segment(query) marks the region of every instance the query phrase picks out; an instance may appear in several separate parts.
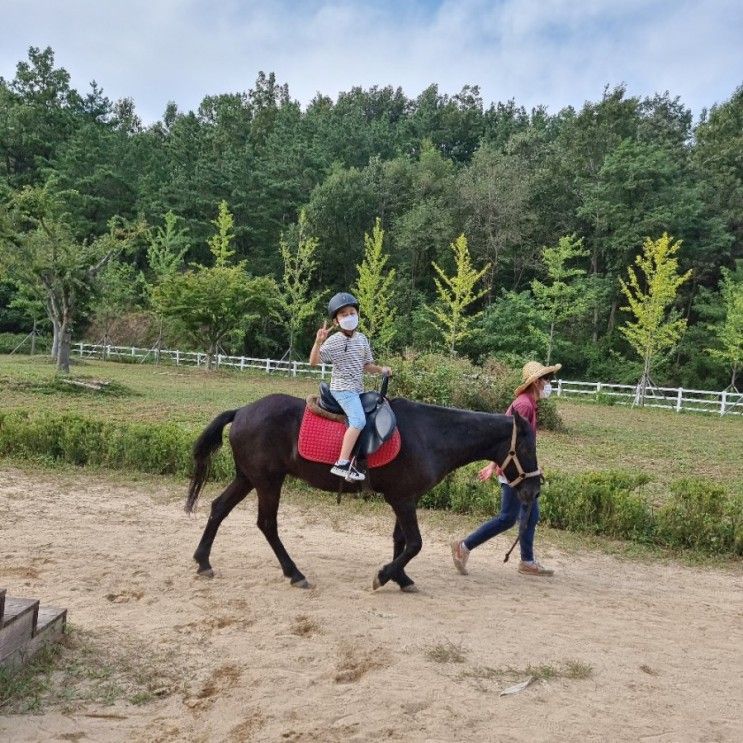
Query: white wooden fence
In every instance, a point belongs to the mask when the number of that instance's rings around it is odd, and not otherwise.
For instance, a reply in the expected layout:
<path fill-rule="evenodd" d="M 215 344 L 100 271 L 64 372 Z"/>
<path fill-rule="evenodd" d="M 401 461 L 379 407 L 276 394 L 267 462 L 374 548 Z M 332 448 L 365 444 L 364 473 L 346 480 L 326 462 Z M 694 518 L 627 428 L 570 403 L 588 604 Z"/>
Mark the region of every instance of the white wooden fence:
<path fill-rule="evenodd" d="M 72 344 L 71 353 L 82 358 L 94 357 L 112 361 L 147 362 L 155 363 L 157 361 L 169 363 L 179 366 L 207 366 L 207 353 L 164 349 L 155 349 L 97 344 L 86 344 L 81 342 Z M 324 364 L 313 366 L 305 362 L 216 354 L 213 359 L 214 365 L 219 368 L 233 368 L 241 370 L 252 369 L 267 372 L 283 372 L 293 376 L 306 375 L 324 378 L 330 374 L 332 366 Z"/>
<path fill-rule="evenodd" d="M 734 392 L 646 386 L 644 406 L 671 409 L 676 411 L 743 415 L 743 394 Z M 639 403 L 640 390 L 639 385 L 632 385 L 564 380 L 560 379 L 557 383 L 556 394 L 560 396 L 587 396 L 600 401 L 610 401 L 614 404 L 635 405 Z"/>
<path fill-rule="evenodd" d="M 735 392 L 659 387 L 645 387 L 645 407 L 655 407 L 690 412 L 743 415 L 743 395 Z M 94 357 L 113 361 L 152 362 L 158 361 L 185 366 L 206 366 L 207 354 L 164 349 L 153 349 L 81 343 L 73 343 L 71 350 L 73 354 L 83 358 Z M 562 397 L 579 397 L 625 405 L 634 405 L 639 403 L 639 385 L 614 384 L 610 383 L 573 381 L 560 379 L 556 384 L 556 395 Z M 280 372 L 294 376 L 312 376 L 324 379 L 328 377 L 332 367 L 325 364 L 313 366 L 306 362 L 234 356 L 220 354 L 215 356 L 214 363 L 219 368 L 249 369 L 267 372 Z"/>

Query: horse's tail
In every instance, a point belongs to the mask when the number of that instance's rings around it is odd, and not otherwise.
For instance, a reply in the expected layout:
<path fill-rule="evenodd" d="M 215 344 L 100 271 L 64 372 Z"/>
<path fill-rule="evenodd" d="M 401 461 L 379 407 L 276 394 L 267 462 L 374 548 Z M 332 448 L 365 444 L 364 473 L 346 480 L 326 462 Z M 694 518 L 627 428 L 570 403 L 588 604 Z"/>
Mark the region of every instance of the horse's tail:
<path fill-rule="evenodd" d="M 223 428 L 234 420 L 237 410 L 231 410 L 219 414 L 202 432 L 194 444 L 192 453 L 195 465 L 189 488 L 185 509 L 187 513 L 193 512 L 197 499 L 207 480 L 210 468 L 212 455 L 221 447 Z"/>

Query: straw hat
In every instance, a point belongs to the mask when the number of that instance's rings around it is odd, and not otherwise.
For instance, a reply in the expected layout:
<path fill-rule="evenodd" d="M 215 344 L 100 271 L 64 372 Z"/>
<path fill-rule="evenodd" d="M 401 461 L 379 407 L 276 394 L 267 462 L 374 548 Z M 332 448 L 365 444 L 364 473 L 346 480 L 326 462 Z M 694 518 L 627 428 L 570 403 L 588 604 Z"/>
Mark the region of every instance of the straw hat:
<path fill-rule="evenodd" d="M 538 362 L 534 361 L 529 361 L 524 366 L 522 370 L 522 383 L 514 390 L 514 395 L 517 396 L 527 389 L 529 386 L 542 377 L 552 374 L 560 370 L 562 366 L 560 363 L 550 366 L 545 366 Z"/>

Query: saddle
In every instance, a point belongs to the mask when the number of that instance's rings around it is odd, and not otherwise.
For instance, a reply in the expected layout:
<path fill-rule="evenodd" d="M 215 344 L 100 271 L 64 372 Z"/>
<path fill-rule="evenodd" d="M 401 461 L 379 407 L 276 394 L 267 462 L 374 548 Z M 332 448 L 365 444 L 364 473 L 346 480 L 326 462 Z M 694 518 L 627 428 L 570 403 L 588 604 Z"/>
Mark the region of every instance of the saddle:
<path fill-rule="evenodd" d="M 360 396 L 363 409 L 366 416 L 366 424 L 354 448 L 353 454 L 362 462 L 370 455 L 377 451 L 382 445 L 392 437 L 396 429 L 396 417 L 386 397 L 386 392 L 389 378 L 384 376 L 380 392 L 372 391 L 364 392 Z M 318 404 L 321 409 L 334 415 L 344 415 L 343 410 L 333 396 L 327 383 L 321 382 Z"/>

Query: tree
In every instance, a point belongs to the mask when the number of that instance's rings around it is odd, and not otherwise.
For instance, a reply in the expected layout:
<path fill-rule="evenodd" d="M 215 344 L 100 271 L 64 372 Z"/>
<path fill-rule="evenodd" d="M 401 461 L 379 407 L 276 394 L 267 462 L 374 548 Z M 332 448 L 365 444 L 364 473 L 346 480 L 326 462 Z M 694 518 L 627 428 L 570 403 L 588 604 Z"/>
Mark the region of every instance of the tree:
<path fill-rule="evenodd" d="M 471 334 L 470 324 L 481 313 L 465 314 L 466 310 L 475 302 L 484 296 L 486 289 L 476 293 L 473 288 L 488 270 L 488 265 L 478 272 L 473 268 L 465 235 L 460 235 L 451 245 L 455 260 L 456 273 L 449 278 L 435 262 L 431 263 L 438 276 L 434 281 L 439 299 L 439 305 L 429 306 L 429 312 L 436 318 L 430 321 L 440 332 L 450 354 L 454 356 L 456 345 Z"/>
<path fill-rule="evenodd" d="M 91 308 L 103 332 L 102 342 L 106 344 L 111 343 L 110 332 L 115 321 L 128 311 L 137 306 L 142 297 L 144 286 L 143 277 L 133 264 L 114 259 L 109 261 L 101 271 L 97 279 L 95 286 L 94 298 L 91 302 Z"/>
<path fill-rule="evenodd" d="M 542 256 L 549 282 L 549 285 L 535 279 L 531 284 L 532 291 L 548 327 L 546 364 L 549 365 L 553 348 L 555 328 L 570 319 L 585 314 L 591 304 L 592 299 L 585 280 L 586 271 L 578 267 L 568 267 L 568 263 L 578 258 L 587 257 L 590 252 L 583 248 L 583 240 L 574 235 L 561 237 L 556 247 L 544 247 Z"/>
<path fill-rule="evenodd" d="M 627 268 L 629 285 L 620 278 L 620 287 L 629 305 L 620 308 L 632 312 L 634 320 L 621 327 L 620 331 L 643 360 L 643 374 L 640 384 L 638 402 L 643 406 L 648 383 L 652 384 L 650 374 L 653 363 L 662 352 L 670 350 L 680 337 L 686 325 L 686 320 L 679 317 L 677 312 L 667 310 L 676 298 L 678 288 L 691 277 L 691 269 L 682 275 L 678 275 L 678 261 L 676 254 L 681 246 L 679 241 L 674 243 L 668 234 L 664 233 L 658 240 L 645 239 L 643 253 L 637 256 L 635 262 L 644 279 L 645 289 L 641 286 L 638 275 L 632 267 Z"/>
<path fill-rule="evenodd" d="M 704 116 L 695 133 L 696 142 L 693 152 L 693 159 L 709 190 L 707 197 L 715 213 L 724 219 L 729 229 L 735 237 L 734 254 L 740 255 L 743 248 L 743 161 L 740 156 L 743 146 L 743 84 L 734 91 L 729 101 L 713 106 L 708 117 Z"/>
<path fill-rule="evenodd" d="M 458 181 L 458 192 L 464 217 L 464 227 L 467 232 L 473 256 L 489 263 L 491 269 L 485 277 L 488 299 L 492 300 L 497 279 L 508 270 L 512 272 L 514 286 L 518 285 L 519 279 L 525 268 L 524 259 L 532 256 L 526 247 L 534 220 L 534 214 L 529 204 L 531 188 L 529 170 L 523 159 L 517 156 L 504 154 L 486 146 L 477 151 L 469 167 L 460 174 Z"/>
<path fill-rule="evenodd" d="M 372 339 L 376 348 L 385 351 L 389 349 L 396 332 L 395 327 L 395 310 L 392 303 L 392 289 L 395 279 L 395 269 L 385 271 L 389 256 L 383 253 L 384 231 L 381 226 L 381 220 L 377 217 L 371 237 L 366 232 L 364 236 L 365 251 L 362 263 L 357 266 L 358 278 L 353 290 L 359 301 L 361 310 L 360 315 L 360 329 Z"/>
<path fill-rule="evenodd" d="M 220 202 L 218 218 L 213 221 L 217 232 L 207 241 L 215 262 L 212 267 L 195 264 L 186 273 L 171 273 L 154 289 L 153 298 L 156 307 L 164 316 L 172 318 L 196 346 L 206 351 L 208 369 L 212 369 L 214 357 L 224 342 L 236 340 L 261 318 L 277 313 L 278 287 L 273 279 L 266 277 L 251 278 L 245 268 L 245 260 L 235 264 L 231 263 L 234 251 L 231 247 L 233 219 L 225 202 Z"/>
<path fill-rule="evenodd" d="M 737 372 L 743 363 L 743 282 L 738 271 L 738 281 L 735 274 L 723 268 L 720 289 L 721 296 L 725 311 L 724 321 L 720 324 L 710 327 L 719 340 L 721 348 L 708 348 L 710 354 L 730 367 L 732 372 L 729 388 L 737 392 L 736 381 Z"/>
<path fill-rule="evenodd" d="M 66 140 L 73 128 L 75 115 L 85 108 L 77 92 L 70 87 L 70 75 L 65 69 L 54 67 L 54 51 L 49 47 L 43 50 L 31 46 L 28 51 L 28 60 L 17 63 L 15 78 L 9 82 L 0 77 L 0 171 L 14 187 L 38 184 L 42 179 L 41 168 L 53 158 L 59 146 Z"/>
<path fill-rule="evenodd" d="M 289 335 L 288 358 L 292 358 L 295 339 L 306 321 L 314 314 L 318 299 L 310 295 L 311 278 L 317 264 L 314 257 L 318 242 L 317 238 L 307 235 L 308 227 L 304 209 L 300 214 L 295 236 L 290 236 L 291 242 L 282 234 L 280 241 L 280 249 L 284 265 L 284 270 L 280 289 L 282 302 L 285 313 L 285 326 Z"/>
<path fill-rule="evenodd" d="M 147 261 L 156 281 L 160 281 L 177 272 L 182 268 L 185 255 L 188 249 L 189 242 L 187 236 L 188 228 L 177 228 L 178 219 L 172 211 L 168 211 L 164 216 L 164 226 L 159 226 L 147 233 Z"/>
<path fill-rule="evenodd" d="M 141 227 L 127 225 L 120 220 L 111 220 L 108 233 L 91 241 L 79 241 L 74 237 L 62 200 L 48 183 L 41 187 L 25 187 L 13 196 L 11 207 L 15 231 L 0 247 L 10 274 L 15 280 L 44 301 L 54 334 L 52 355 L 56 362 L 58 371 L 68 373 L 72 329 L 83 307 L 92 294 L 97 276 L 111 258 L 124 250 Z"/>

